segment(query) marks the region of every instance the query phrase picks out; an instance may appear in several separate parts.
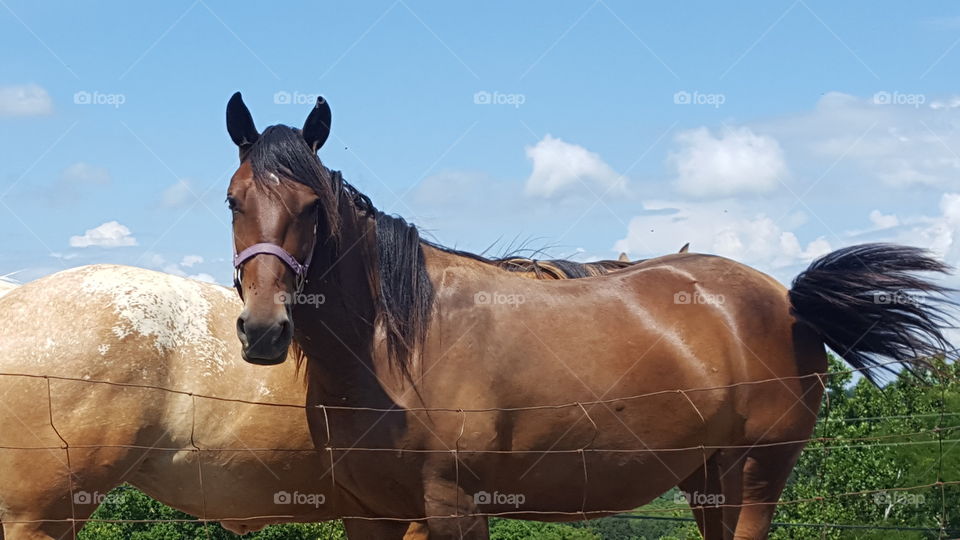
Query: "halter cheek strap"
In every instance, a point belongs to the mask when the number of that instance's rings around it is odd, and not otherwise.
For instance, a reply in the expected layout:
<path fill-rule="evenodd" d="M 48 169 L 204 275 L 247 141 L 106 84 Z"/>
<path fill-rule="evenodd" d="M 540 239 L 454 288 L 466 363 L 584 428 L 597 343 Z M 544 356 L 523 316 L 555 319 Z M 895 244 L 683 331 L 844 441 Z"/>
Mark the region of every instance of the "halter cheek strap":
<path fill-rule="evenodd" d="M 250 246 L 238 253 L 235 252 L 233 259 L 234 270 L 234 285 L 242 300 L 242 265 L 256 256 L 264 254 L 272 255 L 280 259 L 294 274 L 295 279 L 296 293 L 302 292 L 316 245 L 317 231 L 315 226 L 313 240 L 306 259 L 302 264 L 291 254 L 280 246 L 272 243 L 258 243 Z"/>

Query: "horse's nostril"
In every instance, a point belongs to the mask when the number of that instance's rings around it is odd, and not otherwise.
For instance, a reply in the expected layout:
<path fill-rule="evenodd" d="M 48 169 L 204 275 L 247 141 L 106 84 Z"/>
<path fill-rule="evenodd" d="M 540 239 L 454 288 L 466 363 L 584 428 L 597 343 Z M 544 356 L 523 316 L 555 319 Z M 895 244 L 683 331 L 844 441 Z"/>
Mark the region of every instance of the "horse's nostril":
<path fill-rule="evenodd" d="M 245 323 L 244 316 L 239 316 L 236 323 L 238 336 L 240 337 L 241 341 L 245 342 L 246 340 Z"/>
<path fill-rule="evenodd" d="M 278 323 L 278 331 L 275 337 L 274 342 L 275 343 L 290 337 L 292 328 L 289 319 L 284 319 Z"/>

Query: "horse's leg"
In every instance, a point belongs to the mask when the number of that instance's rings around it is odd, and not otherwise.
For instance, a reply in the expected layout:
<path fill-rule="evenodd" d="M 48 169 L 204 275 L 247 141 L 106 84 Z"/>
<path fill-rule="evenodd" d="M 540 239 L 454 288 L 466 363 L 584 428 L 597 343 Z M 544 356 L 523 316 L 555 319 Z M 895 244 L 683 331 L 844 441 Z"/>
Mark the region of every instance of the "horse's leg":
<path fill-rule="evenodd" d="M 734 538 L 739 519 L 742 502 L 743 474 L 745 459 L 745 452 L 741 450 L 728 450 L 720 450 L 716 455 L 723 498 L 721 502 L 723 510 L 723 523 L 724 539 L 729 540 Z"/>
<path fill-rule="evenodd" d="M 426 522 L 410 522 L 403 540 L 425 540 L 429 539 L 429 531 Z"/>
<path fill-rule="evenodd" d="M 743 468 L 742 506 L 737 524 L 735 538 L 752 540 L 767 538 L 777 503 L 793 468 L 803 448 L 802 444 L 791 445 L 758 447 L 748 450 Z"/>
<path fill-rule="evenodd" d="M 69 470 L 55 454 L 28 455 L 24 452 L 19 452 L 16 458 L 4 460 L 5 471 L 12 474 L 0 488 L 0 497 L 5 502 L 2 511 L 2 526 L 5 538 L 32 540 L 72 540 L 84 522 L 71 522 L 70 518 L 86 519 L 97 506 L 75 504 L 74 493 L 87 489 L 86 485 L 74 484 L 72 493 L 69 481 L 64 481 L 71 476 Z"/>
<path fill-rule="evenodd" d="M 484 516 L 476 516 L 480 512 L 475 503 L 473 495 L 469 495 L 453 481 L 437 477 L 433 477 L 424 484 L 425 498 L 425 511 L 427 516 L 438 516 L 434 519 L 428 519 L 427 524 L 430 540 L 462 539 L 479 540 L 489 540 L 488 519 Z M 466 516 L 457 518 L 447 517 L 456 515 Z"/>
<path fill-rule="evenodd" d="M 358 519 L 343 519 L 344 528 L 348 538 L 352 540 L 424 540 L 428 538 L 426 534 L 424 525 L 416 522 L 410 523 L 401 521 Z"/>
<path fill-rule="evenodd" d="M 53 525 L 36 523 L 13 523 L 5 522 L 3 526 L 4 536 L 12 539 L 35 540 L 71 540 L 74 538 L 72 529 L 70 523 Z M 18 517 L 13 517 L 11 521 L 22 519 Z"/>
<path fill-rule="evenodd" d="M 487 518 L 483 516 L 473 516 L 475 517 L 453 518 L 439 518 L 428 520 L 427 523 L 428 530 L 427 537 L 431 540 L 462 539 L 467 540 L 489 540 L 489 526 Z"/>
<path fill-rule="evenodd" d="M 83 520 L 89 517 L 92 512 L 77 508 L 76 515 L 77 522 L 75 523 L 58 516 L 70 516 L 70 504 L 60 504 L 57 511 L 47 507 L 46 512 L 34 512 L 13 514 L 5 513 L 0 540 L 4 538 L 30 540 L 73 540 L 84 524 Z"/>
<path fill-rule="evenodd" d="M 705 461 L 706 462 L 678 484 L 679 489 L 684 493 L 693 513 L 702 536 L 706 540 L 723 540 L 725 536 L 723 517 L 723 508 L 715 506 L 717 501 L 721 498 L 722 488 L 720 480 L 720 469 L 716 453 Z"/>

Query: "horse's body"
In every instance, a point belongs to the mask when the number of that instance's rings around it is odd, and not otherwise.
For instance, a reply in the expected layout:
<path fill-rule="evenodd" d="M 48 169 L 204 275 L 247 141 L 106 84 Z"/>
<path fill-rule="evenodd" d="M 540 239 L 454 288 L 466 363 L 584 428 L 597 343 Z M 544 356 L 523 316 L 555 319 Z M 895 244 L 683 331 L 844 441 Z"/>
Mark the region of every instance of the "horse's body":
<path fill-rule="evenodd" d="M 751 486 L 751 502 L 774 503 L 803 445 L 779 443 L 806 440 L 813 428 L 823 389 L 817 374 L 825 372 L 826 360 L 821 340 L 809 329 L 795 324 L 786 289 L 767 276 L 726 259 L 696 255 L 675 255 L 652 260 L 602 278 L 549 282 L 523 280 L 490 266 L 426 248 L 427 268 L 438 287 L 435 313 L 421 361 L 411 366 L 414 387 L 385 361 L 382 348 L 370 364 L 382 386 L 372 390 L 361 388 L 311 396 L 318 403 L 365 406 L 386 407 L 380 388 L 403 413 L 376 413 L 333 410 L 311 416 L 311 428 L 323 446 L 328 428 L 335 448 L 418 448 L 432 453 L 337 452 L 336 479 L 365 504 L 368 515 L 407 518 L 495 513 L 525 519 L 574 520 L 632 510 L 677 485 L 701 498 L 722 493 L 732 505 L 741 504 L 733 486 L 744 482 L 743 471 L 775 464 L 775 471 L 765 470 L 764 488 Z M 354 369 L 322 360 L 310 365 L 311 389 L 328 387 L 321 381 L 362 377 L 360 364 Z M 309 322 L 297 320 L 313 343 L 304 348 L 319 359 L 339 357 L 338 340 Z M 474 296 L 482 290 L 524 299 L 514 305 L 476 305 Z M 683 292 L 703 298 L 723 298 L 723 304 L 675 303 L 674 295 Z M 769 506 L 747 506 L 743 511 L 752 522 L 773 511 Z M 455 534 L 483 531 L 467 518 Z M 483 502 L 483 493 L 498 494 L 500 503 Z M 389 478 L 397 493 L 385 488 L 382 478 Z M 763 533 L 744 528 L 743 538 Z M 776 379 L 772 382 L 742 385 L 736 383 Z M 722 535 L 718 518 L 712 525 Z M 546 405 L 556 408 L 522 410 Z"/>
<path fill-rule="evenodd" d="M 312 451 L 290 452 L 281 449 L 311 449 L 312 445 L 302 409 L 246 404 L 193 397 L 187 393 L 269 403 L 303 404 L 305 388 L 292 365 L 269 371 L 241 362 L 233 324 L 241 308 L 233 290 L 142 269 L 96 265 L 62 272 L 13 289 L 0 302 L 0 373 L 26 376 L 0 375 L 0 516 L 7 539 L 68 538 L 84 524 L 69 519 L 86 519 L 109 489 L 127 481 L 160 501 L 194 515 L 217 521 L 239 533 L 282 521 L 317 521 L 334 518 L 337 513 L 321 480 L 329 467 L 329 457 Z M 326 504 L 275 504 L 274 495 L 279 492 L 326 495 Z M 175 393 L 148 387 L 176 389 Z M 260 519 L 256 516 L 287 516 Z"/>
<path fill-rule="evenodd" d="M 228 104 L 228 128 L 242 159 L 229 187 L 239 288 L 246 302 L 237 324 L 244 359 L 254 364 L 282 364 L 292 339 L 307 358 L 309 424 L 317 447 L 330 448 L 336 460 L 332 477 L 362 512 L 346 525 L 351 538 L 396 538 L 403 534 L 406 521 L 427 519 L 431 538 L 486 538 L 488 515 L 554 520 L 595 517 L 632 509 L 678 485 L 690 494 L 700 530 L 708 539 L 765 537 L 785 483 L 816 422 L 826 368 L 825 343 L 867 376 L 884 365 L 881 359 L 924 364 L 917 357 L 942 353 L 946 344 L 940 329 L 948 322 L 930 294 L 943 289 L 910 273 L 948 269 L 921 250 L 889 245 L 865 245 L 838 250 L 814 262 L 788 290 L 769 276 L 725 258 L 685 253 L 656 258 L 599 277 L 555 281 L 522 279 L 493 261 L 421 241 L 415 227 L 378 211 L 371 202 L 315 157 L 330 131 L 330 106 L 320 99 L 301 130 L 275 125 L 259 134 L 238 93 Z M 900 302 L 910 292 L 925 293 L 923 301 Z M 320 304 L 299 300 L 324 297 Z"/>

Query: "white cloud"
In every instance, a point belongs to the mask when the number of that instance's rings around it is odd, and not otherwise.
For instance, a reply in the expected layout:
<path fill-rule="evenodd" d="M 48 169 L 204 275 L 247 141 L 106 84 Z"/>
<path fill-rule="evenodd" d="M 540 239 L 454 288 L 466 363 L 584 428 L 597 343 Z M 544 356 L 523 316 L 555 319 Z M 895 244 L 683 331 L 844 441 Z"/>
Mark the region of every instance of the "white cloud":
<path fill-rule="evenodd" d="M 64 169 L 61 174 L 61 181 L 68 184 L 77 185 L 106 185 L 110 183 L 111 179 L 109 172 L 106 168 L 101 167 L 82 162 L 77 162 Z"/>
<path fill-rule="evenodd" d="M 161 196 L 161 206 L 170 208 L 181 207 L 192 201 L 196 197 L 188 180 L 181 179 L 164 190 Z"/>
<path fill-rule="evenodd" d="M 534 146 L 526 147 L 526 155 L 533 163 L 533 170 L 526 182 L 525 191 L 530 196 L 548 198 L 556 196 L 587 183 L 593 183 L 600 187 L 598 195 L 607 191 L 626 192 L 626 178 L 616 172 L 596 154 L 579 145 L 568 143 L 558 138 L 547 135 Z"/>
<path fill-rule="evenodd" d="M 669 160 L 675 168 L 677 173 L 676 186 L 681 193 L 698 197 L 727 196 L 744 193 L 765 193 L 773 191 L 777 187 L 779 179 L 786 175 L 787 169 L 782 150 L 777 140 L 769 136 L 754 134 L 750 128 L 744 127 L 728 130 L 716 138 L 706 128 L 702 127 L 677 134 L 676 140 L 682 147 L 679 151 L 670 155 Z"/>
<path fill-rule="evenodd" d="M 131 233 L 130 229 L 116 221 L 109 221 L 93 229 L 89 229 L 82 235 L 76 236 L 72 236 L 69 241 L 71 247 L 79 248 L 92 247 L 94 246 L 107 248 L 131 246 L 137 245 L 137 241 Z"/>
<path fill-rule="evenodd" d="M 869 216 L 871 222 L 876 229 L 884 229 L 899 226 L 899 218 L 894 214 L 886 215 L 878 210 L 872 210 Z"/>
<path fill-rule="evenodd" d="M 57 207 L 61 207 L 65 205 L 75 205 L 81 199 L 93 192 L 94 188 L 99 188 L 109 185 L 112 181 L 110 173 L 106 168 L 83 162 L 77 162 L 70 165 L 61 171 L 58 179 L 53 183 L 37 186 L 37 195 L 43 200 Z"/>
<path fill-rule="evenodd" d="M 629 223 L 626 236 L 615 243 L 613 250 L 628 252 L 633 258 L 674 252 L 679 244 L 690 241 L 692 252 L 722 255 L 770 273 L 786 283 L 813 259 L 840 247 L 867 242 L 888 242 L 928 249 L 954 267 L 960 266 L 960 193 L 942 193 L 935 215 L 916 215 L 906 218 L 875 210 L 862 217 L 862 222 L 869 221 L 873 226 L 831 237 L 831 242 L 821 236 L 802 245 L 792 228 L 802 225 L 802 219 L 789 216 L 776 220 L 763 213 L 752 213 L 741 203 L 728 201 L 714 202 L 672 202 L 654 201 L 643 205 L 647 211 L 658 210 L 662 212 L 634 217 Z M 945 282 L 955 287 L 960 286 L 960 276 L 951 276 Z"/>
<path fill-rule="evenodd" d="M 805 263 L 831 250 L 830 244 L 823 238 L 818 238 L 803 247 L 794 232 L 784 229 L 783 221 L 798 221 L 797 216 L 787 216 L 787 220 L 776 220 L 761 212 L 755 212 L 735 203 L 699 202 L 675 202 L 653 201 L 643 205 L 645 210 L 661 212 L 634 217 L 630 220 L 626 236 L 615 243 L 613 250 L 629 253 L 631 258 L 677 252 L 678 247 L 689 241 L 693 252 L 716 254 L 767 270 L 789 267 L 801 263 Z"/>
<path fill-rule="evenodd" d="M 199 273 L 197 274 L 189 275 L 188 278 L 200 281 L 214 284 L 218 283 L 215 278 L 211 275 L 207 273 Z"/>
<path fill-rule="evenodd" d="M 219 282 L 211 274 L 204 272 L 189 273 L 185 269 L 193 267 L 204 262 L 204 258 L 199 255 L 187 255 L 182 257 L 179 263 L 170 261 L 161 254 L 153 252 L 147 252 L 140 258 L 146 266 L 157 269 L 163 272 L 177 276 L 215 284 Z"/>
<path fill-rule="evenodd" d="M 779 118 L 762 125 L 762 129 L 777 136 L 798 163 L 810 162 L 817 169 L 810 172 L 817 178 L 836 166 L 840 174 L 856 177 L 862 186 L 876 186 L 877 180 L 886 186 L 899 188 L 918 187 L 956 187 L 960 171 L 960 99 L 953 97 L 939 101 L 923 96 L 927 106 L 920 102 L 914 105 L 877 103 L 873 97 L 862 98 L 837 92 L 829 92 L 822 97 L 813 110 L 789 117 Z M 892 96 L 917 96 L 921 95 L 892 93 L 886 92 Z M 853 166 L 854 171 L 839 171 L 848 164 Z"/>
<path fill-rule="evenodd" d="M 197 264 L 202 264 L 204 261 L 204 257 L 197 255 L 185 255 L 180 262 L 180 266 L 189 268 Z"/>
<path fill-rule="evenodd" d="M 881 239 L 904 244 L 928 248 L 941 257 L 948 263 L 954 266 L 960 265 L 960 193 L 943 193 L 940 198 L 938 210 L 940 214 L 932 216 L 921 216 L 911 219 L 901 226 L 892 230 Z"/>
<path fill-rule="evenodd" d="M 0 117 L 7 116 L 40 116 L 52 114 L 53 110 L 52 100 L 44 88 L 35 84 L 28 84 L 24 85 L 0 86 Z"/>

